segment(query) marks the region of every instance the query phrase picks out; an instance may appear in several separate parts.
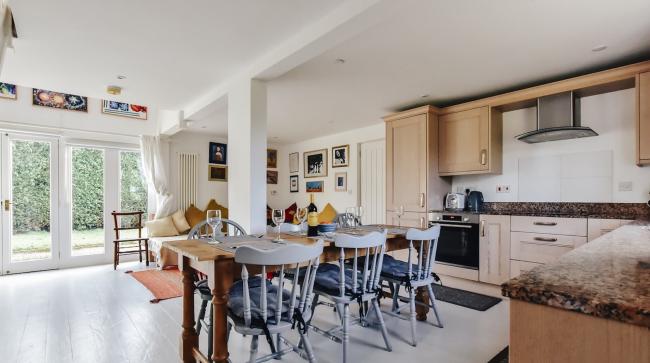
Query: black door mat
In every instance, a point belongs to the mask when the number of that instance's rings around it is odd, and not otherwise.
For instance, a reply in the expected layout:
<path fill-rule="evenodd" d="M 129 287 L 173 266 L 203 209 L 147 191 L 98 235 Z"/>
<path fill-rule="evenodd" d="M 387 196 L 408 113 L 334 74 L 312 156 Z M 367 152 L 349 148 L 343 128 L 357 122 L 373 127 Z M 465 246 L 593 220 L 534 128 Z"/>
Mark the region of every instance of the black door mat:
<path fill-rule="evenodd" d="M 508 363 L 509 361 L 509 347 L 507 346 L 500 352 L 487 363 Z"/>
<path fill-rule="evenodd" d="M 502 299 L 477 293 L 449 287 L 433 284 L 433 288 L 436 299 L 442 301 L 479 311 L 485 311 L 502 301 Z"/>

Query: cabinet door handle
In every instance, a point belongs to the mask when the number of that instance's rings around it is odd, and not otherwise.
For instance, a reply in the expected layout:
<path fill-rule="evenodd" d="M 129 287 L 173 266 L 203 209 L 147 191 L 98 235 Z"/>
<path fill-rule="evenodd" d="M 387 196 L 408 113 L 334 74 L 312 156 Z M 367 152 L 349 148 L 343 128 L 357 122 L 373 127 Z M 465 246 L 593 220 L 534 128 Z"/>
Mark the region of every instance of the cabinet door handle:
<path fill-rule="evenodd" d="M 420 228 L 425 228 L 425 219 L 424 217 L 420 217 Z"/>
<path fill-rule="evenodd" d="M 557 242 L 557 238 L 552 238 L 538 237 L 534 237 L 534 240 L 538 241 L 547 242 Z"/>
<path fill-rule="evenodd" d="M 546 222 L 536 221 L 532 224 L 542 226 L 555 226 L 558 224 L 555 222 Z"/>
<path fill-rule="evenodd" d="M 420 203 L 420 207 L 424 208 L 425 207 L 424 203 L 425 205 L 425 193 L 420 193 L 419 198 Z"/>
<path fill-rule="evenodd" d="M 480 153 L 480 161 L 481 165 L 486 165 L 487 163 L 487 151 L 486 149 L 482 149 Z"/>
<path fill-rule="evenodd" d="M 484 237 L 486 236 L 485 231 L 485 220 L 481 220 L 480 225 L 481 223 L 481 236 Z"/>

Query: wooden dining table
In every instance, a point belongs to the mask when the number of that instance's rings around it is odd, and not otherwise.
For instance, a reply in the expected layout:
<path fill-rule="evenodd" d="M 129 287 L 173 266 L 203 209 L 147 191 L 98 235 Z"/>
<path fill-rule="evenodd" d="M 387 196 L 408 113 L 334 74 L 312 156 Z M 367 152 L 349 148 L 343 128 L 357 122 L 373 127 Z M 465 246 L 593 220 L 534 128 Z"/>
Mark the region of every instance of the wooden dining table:
<path fill-rule="evenodd" d="M 195 329 L 194 278 L 195 272 L 199 272 L 207 276 L 208 285 L 212 293 L 213 319 L 213 347 L 212 362 L 227 362 L 229 357 L 227 342 L 227 314 L 228 292 L 233 283 L 239 276 L 241 268 L 234 260 L 234 254 L 219 248 L 202 240 L 195 239 L 166 242 L 163 247 L 177 253 L 179 266 L 182 273 L 183 296 L 182 305 L 182 326 L 179 351 L 182 363 L 198 362 L 209 363 L 208 359 L 198 348 L 198 335 Z M 395 226 L 383 225 L 376 225 L 375 227 L 385 228 L 389 231 L 387 235 L 386 252 L 408 248 L 409 244 L 405 237 L 406 229 Z M 321 258 L 321 262 L 337 261 L 340 256 L 332 241 L 325 240 L 325 246 Z M 282 234 L 282 239 L 295 243 L 310 244 L 315 243 L 317 239 L 289 234 Z M 418 320 L 426 320 L 428 308 L 417 305 Z M 417 300 L 428 303 L 428 296 L 425 289 L 419 289 L 417 293 Z M 354 229 L 348 231 L 355 234 Z M 274 234 L 268 237 L 278 237 Z"/>

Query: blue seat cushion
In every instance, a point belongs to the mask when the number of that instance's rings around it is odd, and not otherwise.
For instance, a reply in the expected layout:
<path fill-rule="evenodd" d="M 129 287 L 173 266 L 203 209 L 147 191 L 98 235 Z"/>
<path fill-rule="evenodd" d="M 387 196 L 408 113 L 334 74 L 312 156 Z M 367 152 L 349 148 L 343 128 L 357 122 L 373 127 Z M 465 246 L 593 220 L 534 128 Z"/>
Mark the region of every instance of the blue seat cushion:
<path fill-rule="evenodd" d="M 340 269 L 338 264 L 325 263 L 320 265 L 317 270 L 316 277 L 314 283 L 314 291 L 321 292 L 335 296 L 340 296 Z M 345 283 L 346 295 L 350 295 L 352 293 L 353 273 L 351 269 L 345 268 Z M 362 279 L 362 275 L 358 273 L 357 276 L 357 286 L 360 286 Z"/>
<path fill-rule="evenodd" d="M 229 289 L 228 313 L 230 317 L 239 322 L 244 322 L 244 290 L 243 281 L 239 280 Z M 248 280 L 249 293 L 251 306 L 251 317 L 253 322 L 263 322 L 260 300 L 262 284 L 262 279 L 258 276 Z M 267 323 L 271 324 L 275 324 L 275 316 L 278 304 L 277 301 L 278 286 L 274 285 L 269 281 L 264 279 L 267 291 Z M 289 322 L 292 314 L 289 313 L 290 292 L 284 289 L 282 293 L 281 316 L 281 321 L 285 321 Z"/>
<path fill-rule="evenodd" d="M 381 276 L 397 280 L 405 280 L 408 275 L 408 263 L 403 261 L 397 260 L 389 255 L 385 255 L 383 260 L 382 271 Z M 412 276 L 410 277 L 411 281 L 417 277 L 418 266 L 416 264 L 412 264 Z"/>

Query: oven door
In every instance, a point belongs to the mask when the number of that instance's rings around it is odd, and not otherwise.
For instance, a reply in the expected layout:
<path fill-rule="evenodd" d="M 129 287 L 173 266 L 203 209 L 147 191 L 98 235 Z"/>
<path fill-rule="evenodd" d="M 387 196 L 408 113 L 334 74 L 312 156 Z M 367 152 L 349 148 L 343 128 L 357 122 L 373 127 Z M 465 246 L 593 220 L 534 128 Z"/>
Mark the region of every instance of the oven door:
<path fill-rule="evenodd" d="M 432 222 L 432 225 L 439 224 L 441 228 L 437 249 L 436 257 L 436 261 L 440 263 L 478 270 L 479 266 L 479 229 L 478 224 L 446 223 L 442 223 Z"/>

